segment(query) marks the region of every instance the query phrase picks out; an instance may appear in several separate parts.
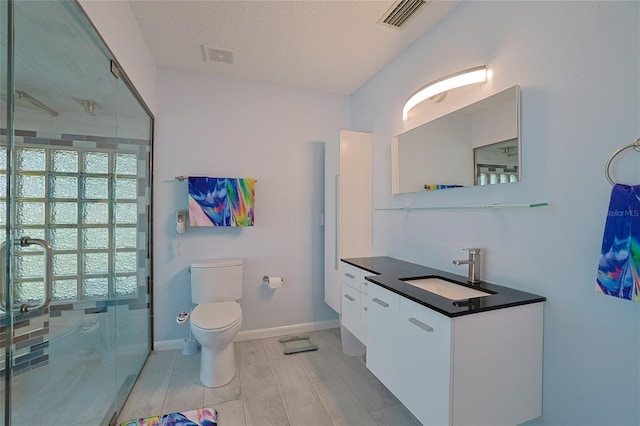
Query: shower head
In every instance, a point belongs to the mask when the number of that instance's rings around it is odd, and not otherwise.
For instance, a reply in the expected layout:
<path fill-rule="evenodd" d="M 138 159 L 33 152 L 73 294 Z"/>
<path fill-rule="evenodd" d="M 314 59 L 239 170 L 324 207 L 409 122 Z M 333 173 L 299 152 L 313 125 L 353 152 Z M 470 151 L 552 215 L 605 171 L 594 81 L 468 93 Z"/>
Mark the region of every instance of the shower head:
<path fill-rule="evenodd" d="M 93 116 L 96 116 L 95 111 L 96 109 L 100 109 L 102 108 L 100 104 L 98 104 L 95 100 L 89 99 L 84 99 L 73 97 L 72 98 L 72 99 L 83 107 L 85 112 Z"/>

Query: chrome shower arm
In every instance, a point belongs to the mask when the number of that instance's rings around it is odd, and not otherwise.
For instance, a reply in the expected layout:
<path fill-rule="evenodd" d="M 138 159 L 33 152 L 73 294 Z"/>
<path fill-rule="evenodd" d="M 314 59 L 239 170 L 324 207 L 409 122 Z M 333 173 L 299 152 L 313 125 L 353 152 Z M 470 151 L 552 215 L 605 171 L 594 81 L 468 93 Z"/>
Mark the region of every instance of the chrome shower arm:
<path fill-rule="evenodd" d="M 16 99 L 25 101 L 47 112 L 54 117 L 56 117 L 60 114 L 58 112 L 50 108 L 32 96 L 25 92 L 21 90 L 16 90 Z"/>

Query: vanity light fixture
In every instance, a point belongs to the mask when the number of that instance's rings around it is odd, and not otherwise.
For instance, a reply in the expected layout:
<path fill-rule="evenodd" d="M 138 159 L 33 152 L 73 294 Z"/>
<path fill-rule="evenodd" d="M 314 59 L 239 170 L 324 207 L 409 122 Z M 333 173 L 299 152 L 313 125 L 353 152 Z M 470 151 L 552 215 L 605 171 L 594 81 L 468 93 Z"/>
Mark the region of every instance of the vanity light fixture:
<path fill-rule="evenodd" d="M 402 112 L 404 121 L 408 118 L 408 114 L 410 110 L 419 104 L 428 99 L 438 102 L 442 101 L 446 95 L 446 92 L 453 89 L 471 84 L 483 82 L 487 80 L 487 69 L 485 65 L 482 65 L 446 76 L 432 82 L 424 86 L 412 95 L 409 98 L 405 103 Z"/>

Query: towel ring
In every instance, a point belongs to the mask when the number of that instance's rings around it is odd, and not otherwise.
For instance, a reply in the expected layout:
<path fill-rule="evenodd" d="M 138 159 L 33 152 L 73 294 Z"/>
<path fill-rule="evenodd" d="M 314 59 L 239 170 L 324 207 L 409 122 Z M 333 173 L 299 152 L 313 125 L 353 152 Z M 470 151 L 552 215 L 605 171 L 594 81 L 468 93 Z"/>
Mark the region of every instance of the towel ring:
<path fill-rule="evenodd" d="M 611 178 L 610 171 L 610 167 L 613 160 L 616 156 L 622 152 L 627 149 L 632 148 L 640 153 L 640 137 L 632 143 L 622 147 L 615 151 L 612 155 L 607 162 L 605 166 L 605 175 L 609 183 L 614 187 L 617 183 Z"/>

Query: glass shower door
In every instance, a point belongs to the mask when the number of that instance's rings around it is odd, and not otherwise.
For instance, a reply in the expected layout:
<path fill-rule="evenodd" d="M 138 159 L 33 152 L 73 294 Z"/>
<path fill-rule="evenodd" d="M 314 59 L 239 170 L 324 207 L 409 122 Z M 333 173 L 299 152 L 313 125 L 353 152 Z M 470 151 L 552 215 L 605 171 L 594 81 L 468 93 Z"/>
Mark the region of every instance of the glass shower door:
<path fill-rule="evenodd" d="M 151 241 L 150 237 L 151 211 L 150 205 L 151 195 L 151 150 L 152 120 L 131 91 L 120 78 L 117 88 L 117 136 L 119 143 L 119 148 L 115 155 L 115 167 L 113 171 L 113 189 L 114 211 L 112 234 L 114 296 L 118 304 L 116 308 L 115 358 L 117 392 L 116 403 L 118 407 L 123 405 L 151 349 L 151 326 L 149 285 L 151 266 Z"/>
<path fill-rule="evenodd" d="M 100 304 L 109 299 L 109 250 L 100 245 L 109 223 L 110 203 L 108 189 L 111 154 L 86 137 L 116 138 L 116 114 L 106 113 L 117 97 L 117 80 L 108 69 L 109 59 L 79 23 L 77 17 L 61 2 L 13 2 L 14 38 L 13 132 L 0 159 L 0 174 L 5 175 L 7 188 L 0 191 L 9 195 L 0 199 L 8 211 L 6 224 L 10 235 L 7 245 L 12 247 L 7 293 L 11 295 L 14 306 L 39 303 L 50 279 L 52 299 L 47 306 L 24 313 L 14 311 L 5 315 L 13 320 L 11 355 L 5 362 L 9 382 L 8 418 L 13 425 L 101 424 L 109 414 L 116 392 L 114 337 L 111 325 L 115 323 L 116 311 Z M 27 236 L 49 242 L 51 249 L 51 278 L 44 273 L 49 267 L 42 250 L 36 247 L 15 245 L 15 241 Z"/>
<path fill-rule="evenodd" d="M 2 130 L 0 137 L 0 222 L 7 232 L 0 253 L 4 279 L 3 293 L 7 308 L 0 315 L 0 344 L 5 355 L 1 363 L 3 424 L 22 425 L 107 425 L 123 403 L 150 350 L 150 159 L 152 119 L 125 83 L 107 49 L 76 3 L 63 1 L 31 2 L 0 2 L 3 15 L 1 42 L 2 58 Z M 14 41 L 10 41 L 9 18 L 13 20 Z M 50 294 L 50 302 L 37 306 Z"/>

